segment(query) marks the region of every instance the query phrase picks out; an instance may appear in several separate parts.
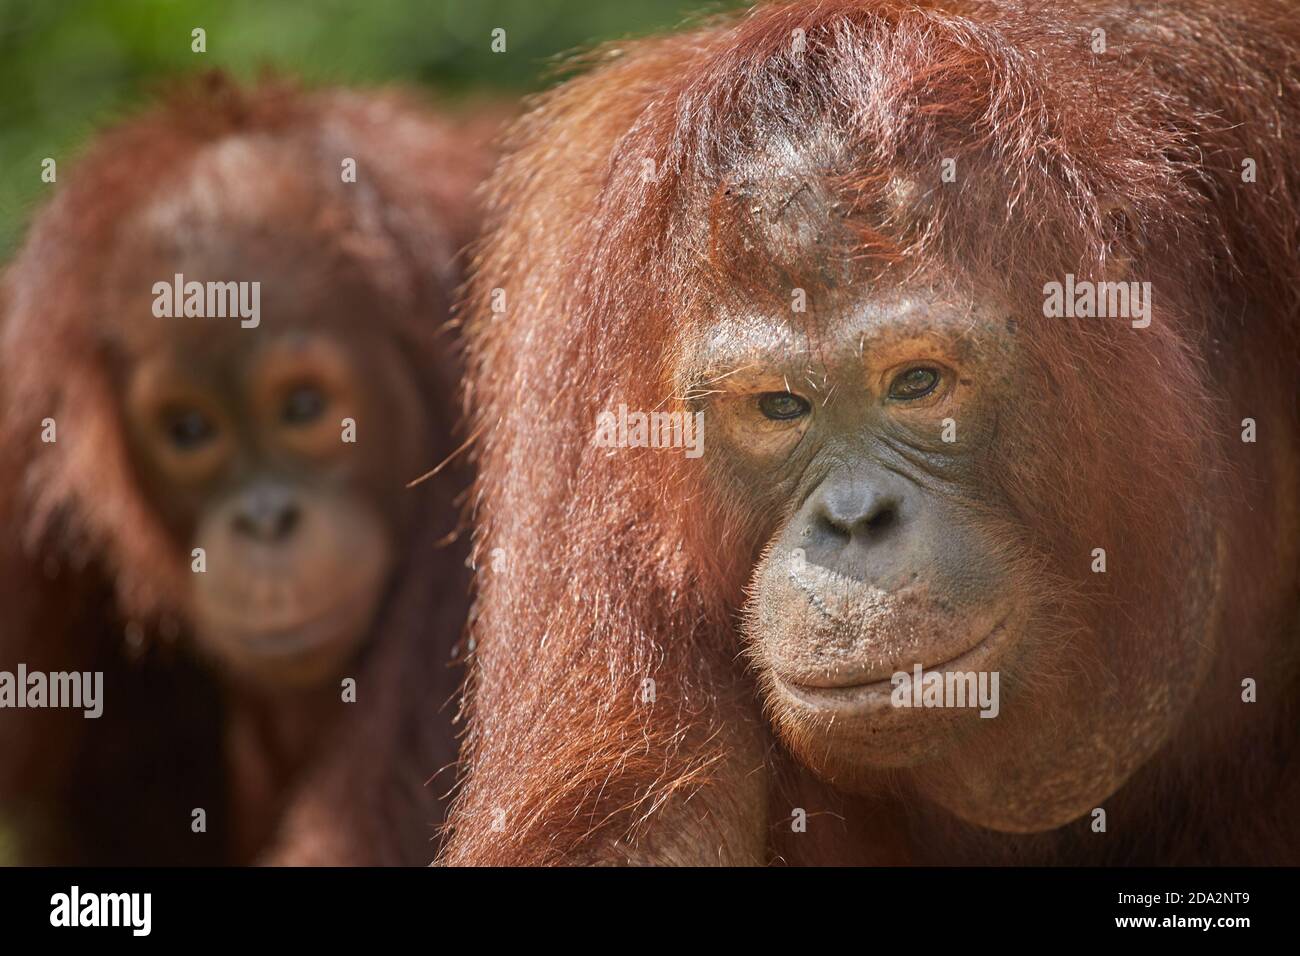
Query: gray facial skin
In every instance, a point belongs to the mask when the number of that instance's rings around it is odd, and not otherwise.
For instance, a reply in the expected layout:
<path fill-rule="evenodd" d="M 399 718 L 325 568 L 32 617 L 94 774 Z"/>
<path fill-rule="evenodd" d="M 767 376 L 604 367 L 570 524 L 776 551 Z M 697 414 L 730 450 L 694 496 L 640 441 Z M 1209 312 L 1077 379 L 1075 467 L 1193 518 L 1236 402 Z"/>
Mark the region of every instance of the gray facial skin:
<path fill-rule="evenodd" d="M 996 829 L 1027 832 L 1050 828 L 1075 818 L 1113 790 L 1156 748 L 1181 713 L 1209 658 L 1210 643 L 1198 628 L 1159 643 L 1061 618 L 1014 538 L 1016 520 L 993 480 L 999 411 L 1045 383 L 1024 363 L 1010 311 L 996 301 L 964 301 L 924 289 L 856 301 L 814 319 L 807 315 L 725 315 L 703 334 L 691 362 L 677 371 L 682 387 L 707 414 L 706 460 L 719 487 L 771 522 L 748 588 L 743 630 L 774 728 L 790 750 L 826 782 L 865 793 L 899 777 L 962 818 Z M 901 708 L 891 704 L 892 675 L 923 671 L 998 673 L 1004 699 L 994 719 L 981 719 L 977 708 Z M 1074 666 L 1096 658 L 1127 669 L 1124 683 L 1110 679 L 1111 669 Z M 1189 606 L 1207 608 L 1211 595 L 1190 595 Z M 1209 563 L 1213 548 L 1208 536 L 1197 549 Z M 1207 563 L 1188 569 L 1204 580 Z"/>

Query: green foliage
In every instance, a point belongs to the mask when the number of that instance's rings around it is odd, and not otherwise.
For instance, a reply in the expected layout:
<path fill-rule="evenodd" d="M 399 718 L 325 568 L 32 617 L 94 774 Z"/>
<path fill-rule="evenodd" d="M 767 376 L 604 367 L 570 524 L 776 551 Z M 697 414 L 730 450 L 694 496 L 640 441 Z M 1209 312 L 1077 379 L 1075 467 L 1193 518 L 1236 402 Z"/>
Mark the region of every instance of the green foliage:
<path fill-rule="evenodd" d="M 372 84 L 395 81 L 420 83 L 451 97 L 475 92 L 532 90 L 546 82 L 556 57 L 603 40 L 668 28 L 701 11 L 702 2 L 689 0 L 220 0 L 0 0 L 0 255 L 12 249 L 31 204 L 51 187 L 40 180 L 41 159 L 55 157 L 61 175 L 78 146 L 96 127 L 120 115 L 170 78 L 184 73 L 218 67 L 245 78 L 267 69 L 297 74 L 316 84 Z M 206 53 L 191 52 L 191 31 L 198 26 L 206 30 Z M 496 27 L 506 30 L 506 53 L 491 52 L 491 33 Z M 734 4 L 718 0 L 703 10 L 710 13 Z"/>

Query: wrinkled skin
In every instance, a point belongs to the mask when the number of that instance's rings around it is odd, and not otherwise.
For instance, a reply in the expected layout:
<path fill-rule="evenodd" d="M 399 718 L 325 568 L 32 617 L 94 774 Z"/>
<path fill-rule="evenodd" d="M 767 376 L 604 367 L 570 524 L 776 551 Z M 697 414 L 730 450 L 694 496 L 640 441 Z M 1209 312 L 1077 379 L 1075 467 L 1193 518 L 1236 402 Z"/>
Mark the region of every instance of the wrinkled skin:
<path fill-rule="evenodd" d="M 891 769 L 923 796 L 974 824 L 1012 832 L 1034 832 L 1066 824 L 1110 795 L 1166 738 L 1200 683 L 1215 647 L 1205 627 L 1172 628 L 1161 636 L 1079 625 L 1065 642 L 1059 617 L 1045 618 L 1041 601 L 986 515 L 1012 514 L 987 477 L 998 465 L 995 433 L 1001 407 L 1040 394 L 1047 384 L 1019 360 L 1014 324 L 997 302 L 953 303 L 922 291 L 850 303 L 830 321 L 806 331 L 780 315 L 723 321 L 708 332 L 686 381 L 720 383 L 704 406 L 712 423 L 710 457 L 717 479 L 742 494 L 753 513 L 779 515 L 752 578 L 744 630 L 778 737 L 823 780 L 842 789 L 871 793 Z M 981 719 L 977 708 L 902 708 L 891 705 L 892 675 L 919 665 L 927 672 L 999 672 L 1004 701 L 996 719 Z M 1206 536 L 1185 570 L 1191 579 L 1214 579 L 1213 555 Z M 1069 660 L 1105 660 L 1134 683 L 1125 688 Z M 952 443 L 942 441 L 945 418 L 961 430 Z M 1207 613 L 1203 594 L 1193 619 Z"/>
<path fill-rule="evenodd" d="M 800 0 L 764 4 L 687 32 L 612 47 L 533 106 L 487 189 L 492 206 L 466 311 L 476 435 L 476 544 L 512 559 L 478 589 L 463 777 L 445 860 L 489 865 L 585 862 L 1235 864 L 1297 861 L 1297 595 L 1296 256 L 1298 152 L 1292 135 L 1294 16 L 1273 0 L 1101 4 Z M 593 448 L 591 423 L 619 406 L 702 415 L 703 457 L 689 460 L 676 448 Z M 1053 315 L 1044 293 L 1066 280 L 1150 283 L 1146 316 Z M 996 706 L 894 707 L 894 673 L 998 678 Z M 1243 175 L 1244 157 L 1264 150 L 1274 173 L 1263 189 Z M 1084 52 L 1095 28 L 1106 30 L 1107 54 Z"/>

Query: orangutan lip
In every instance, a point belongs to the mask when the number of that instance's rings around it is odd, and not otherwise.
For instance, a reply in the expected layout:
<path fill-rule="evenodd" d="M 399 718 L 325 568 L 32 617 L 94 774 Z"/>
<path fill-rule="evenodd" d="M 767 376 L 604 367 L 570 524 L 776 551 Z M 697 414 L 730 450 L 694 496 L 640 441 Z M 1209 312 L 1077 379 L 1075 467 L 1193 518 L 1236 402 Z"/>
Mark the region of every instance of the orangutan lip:
<path fill-rule="evenodd" d="M 334 602 L 324 610 L 289 623 L 279 623 L 270 627 L 244 627 L 232 622 L 226 624 L 239 643 L 257 654 L 270 657 L 299 653 L 329 644 L 335 639 L 333 620 L 344 615 L 354 600 L 350 595 L 348 599 Z"/>
<path fill-rule="evenodd" d="M 850 709 L 857 709 L 864 705 L 888 704 L 893 690 L 893 676 L 865 682 L 827 686 L 803 684 L 773 673 L 777 684 L 788 694 L 802 703 L 816 707 L 841 706 Z M 988 669 L 1000 652 L 1005 641 L 1000 639 L 1006 634 L 1005 626 L 1011 615 L 1010 611 L 976 643 L 950 660 L 938 664 L 921 666 L 924 672 L 984 671 Z"/>
<path fill-rule="evenodd" d="M 247 644 L 259 654 L 271 656 L 295 653 L 328 643 L 333 637 L 331 629 L 327 626 L 330 614 L 306 621 L 291 628 L 281 628 L 271 631 L 261 631 L 250 635 L 246 640 Z"/>

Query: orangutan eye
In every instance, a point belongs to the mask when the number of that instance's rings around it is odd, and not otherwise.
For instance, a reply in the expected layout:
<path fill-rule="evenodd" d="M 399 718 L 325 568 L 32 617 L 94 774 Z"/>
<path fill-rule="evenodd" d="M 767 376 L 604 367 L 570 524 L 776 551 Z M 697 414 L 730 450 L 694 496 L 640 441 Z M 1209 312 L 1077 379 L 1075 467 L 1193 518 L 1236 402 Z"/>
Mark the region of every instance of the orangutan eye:
<path fill-rule="evenodd" d="M 311 385 L 302 385 L 293 389 L 286 398 L 281 413 L 283 422 L 290 425 L 304 425 L 313 421 L 323 413 L 326 403 L 325 397 L 319 389 Z"/>
<path fill-rule="evenodd" d="M 173 410 L 167 413 L 164 426 L 168 439 L 175 447 L 183 451 L 190 451 L 200 446 L 214 437 L 216 430 L 214 423 L 200 411 L 191 408 Z"/>
<path fill-rule="evenodd" d="M 930 394 L 939 384 L 941 377 L 937 369 L 926 367 L 915 367 L 899 374 L 889 385 L 888 398 L 895 401 L 912 401 Z"/>
<path fill-rule="evenodd" d="M 802 417 L 810 412 L 811 408 L 807 400 L 788 392 L 770 392 L 759 395 L 758 406 L 763 415 L 770 419 L 780 421 L 791 420 Z"/>

